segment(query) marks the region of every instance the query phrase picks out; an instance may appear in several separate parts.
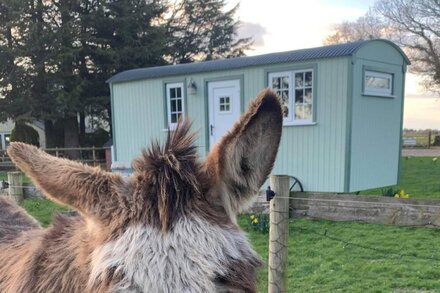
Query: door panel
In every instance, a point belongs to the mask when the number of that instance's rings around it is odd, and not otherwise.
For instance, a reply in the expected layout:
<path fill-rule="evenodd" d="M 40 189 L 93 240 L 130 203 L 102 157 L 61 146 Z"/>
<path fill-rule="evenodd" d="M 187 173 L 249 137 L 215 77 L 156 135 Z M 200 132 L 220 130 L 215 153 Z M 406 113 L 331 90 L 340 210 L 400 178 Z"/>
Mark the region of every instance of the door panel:
<path fill-rule="evenodd" d="M 208 92 L 209 114 L 209 126 L 210 148 L 219 141 L 222 136 L 228 131 L 239 117 L 241 113 L 240 100 L 240 84 L 239 80 L 230 80 L 232 81 L 210 82 L 208 84 Z"/>

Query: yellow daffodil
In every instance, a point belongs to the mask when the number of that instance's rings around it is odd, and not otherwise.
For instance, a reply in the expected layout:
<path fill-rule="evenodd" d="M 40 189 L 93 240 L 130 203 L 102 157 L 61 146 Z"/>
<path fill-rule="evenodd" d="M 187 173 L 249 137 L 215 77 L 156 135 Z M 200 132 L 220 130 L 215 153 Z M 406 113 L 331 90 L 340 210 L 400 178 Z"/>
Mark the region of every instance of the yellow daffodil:
<path fill-rule="evenodd" d="M 256 218 L 255 215 L 251 215 L 250 218 L 252 220 L 254 220 Z"/>
<path fill-rule="evenodd" d="M 254 224 L 258 224 L 258 219 L 256 217 L 253 221 Z"/>
<path fill-rule="evenodd" d="M 435 157 L 431 160 L 434 162 L 435 162 L 439 159 L 436 157 Z"/>
<path fill-rule="evenodd" d="M 406 198 L 406 199 L 410 197 L 409 193 L 408 195 L 403 189 L 401 190 L 393 196 L 396 198 Z"/>

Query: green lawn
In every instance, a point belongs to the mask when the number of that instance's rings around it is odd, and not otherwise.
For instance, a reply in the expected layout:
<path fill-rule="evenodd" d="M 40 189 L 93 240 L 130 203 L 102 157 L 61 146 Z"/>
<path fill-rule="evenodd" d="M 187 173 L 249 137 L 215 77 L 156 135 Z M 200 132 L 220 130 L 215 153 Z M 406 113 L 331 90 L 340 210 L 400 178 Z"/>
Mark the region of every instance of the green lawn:
<path fill-rule="evenodd" d="M 6 182 L 8 178 L 7 174 L 7 171 L 0 171 L 0 181 L 5 180 Z M 31 183 L 31 182 L 30 178 L 25 175 L 23 175 L 23 183 Z"/>
<path fill-rule="evenodd" d="M 35 218 L 46 228 L 51 222 L 54 214 L 62 212 L 68 211 L 68 208 L 59 205 L 49 200 L 45 199 L 28 198 L 22 201 L 21 204 L 27 211 L 30 214 Z"/>
<path fill-rule="evenodd" d="M 291 220 L 288 259 L 288 292 L 440 292 L 440 230 L 429 228 L 411 228 L 344 222 L 319 221 L 313 220 L 300 219 Z M 268 253 L 268 235 L 253 231 L 245 218 L 241 216 L 240 223 L 245 230 L 249 232 L 249 236 L 254 247 L 261 256 L 267 261 Z M 265 267 L 260 271 L 259 280 L 259 292 L 267 292 L 267 268 Z"/>
<path fill-rule="evenodd" d="M 391 188 L 396 189 L 404 189 L 409 194 L 411 198 L 440 198 L 440 156 L 435 162 L 432 157 L 402 157 L 401 162 L 402 169 L 401 172 L 400 184 Z M 383 188 L 381 189 L 374 189 L 361 192 L 361 194 L 372 195 L 381 195 L 388 188 Z"/>

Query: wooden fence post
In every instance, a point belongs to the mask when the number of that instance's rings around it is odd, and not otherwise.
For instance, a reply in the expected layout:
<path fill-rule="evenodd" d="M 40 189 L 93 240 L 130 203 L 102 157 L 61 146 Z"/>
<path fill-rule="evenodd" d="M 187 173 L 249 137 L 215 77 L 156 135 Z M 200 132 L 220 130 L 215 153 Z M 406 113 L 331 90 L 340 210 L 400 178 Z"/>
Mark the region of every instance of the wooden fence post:
<path fill-rule="evenodd" d="M 92 152 L 93 166 L 96 166 L 96 159 L 95 146 L 92 147 Z"/>
<path fill-rule="evenodd" d="M 9 189 L 9 198 L 10 198 L 17 202 L 21 201 L 23 198 L 23 189 L 22 185 L 23 185 L 23 176 L 21 172 L 16 171 L 14 172 L 9 172 L 7 173 L 8 177 Z"/>
<path fill-rule="evenodd" d="M 432 147 L 431 146 L 432 133 L 430 130 L 428 133 L 428 148 Z"/>
<path fill-rule="evenodd" d="M 270 184 L 276 195 L 270 202 L 270 219 L 269 242 L 269 246 L 268 291 L 270 293 L 275 293 L 288 292 L 287 287 L 287 263 L 289 231 L 289 191 L 290 177 L 282 175 L 270 176 Z"/>

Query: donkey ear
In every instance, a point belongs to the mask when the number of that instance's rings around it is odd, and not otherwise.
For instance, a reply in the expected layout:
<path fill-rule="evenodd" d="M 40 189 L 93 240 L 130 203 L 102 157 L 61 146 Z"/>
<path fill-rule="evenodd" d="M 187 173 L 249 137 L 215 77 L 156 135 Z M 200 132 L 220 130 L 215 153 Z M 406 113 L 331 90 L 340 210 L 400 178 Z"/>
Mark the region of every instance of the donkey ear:
<path fill-rule="evenodd" d="M 248 110 L 225 136 L 221 140 L 208 155 L 205 164 L 207 171 L 211 178 L 213 184 L 218 187 L 227 188 L 226 193 L 229 194 L 229 200 L 232 210 L 236 212 L 243 208 L 253 196 L 257 194 L 261 186 L 266 180 L 272 169 L 276 156 L 280 140 L 282 128 L 282 112 L 279 98 L 272 90 L 266 89 L 259 94 L 255 101 L 251 102 Z"/>
<path fill-rule="evenodd" d="M 76 162 L 65 159 L 53 157 L 35 147 L 22 143 L 15 142 L 10 144 L 7 151 L 13 162 L 32 179 L 32 180 L 47 196 L 56 202 L 70 206 L 82 213 L 82 214 L 103 219 L 110 218 L 117 207 L 119 191 L 124 184 L 123 178 L 119 174 L 110 173 Z"/>

